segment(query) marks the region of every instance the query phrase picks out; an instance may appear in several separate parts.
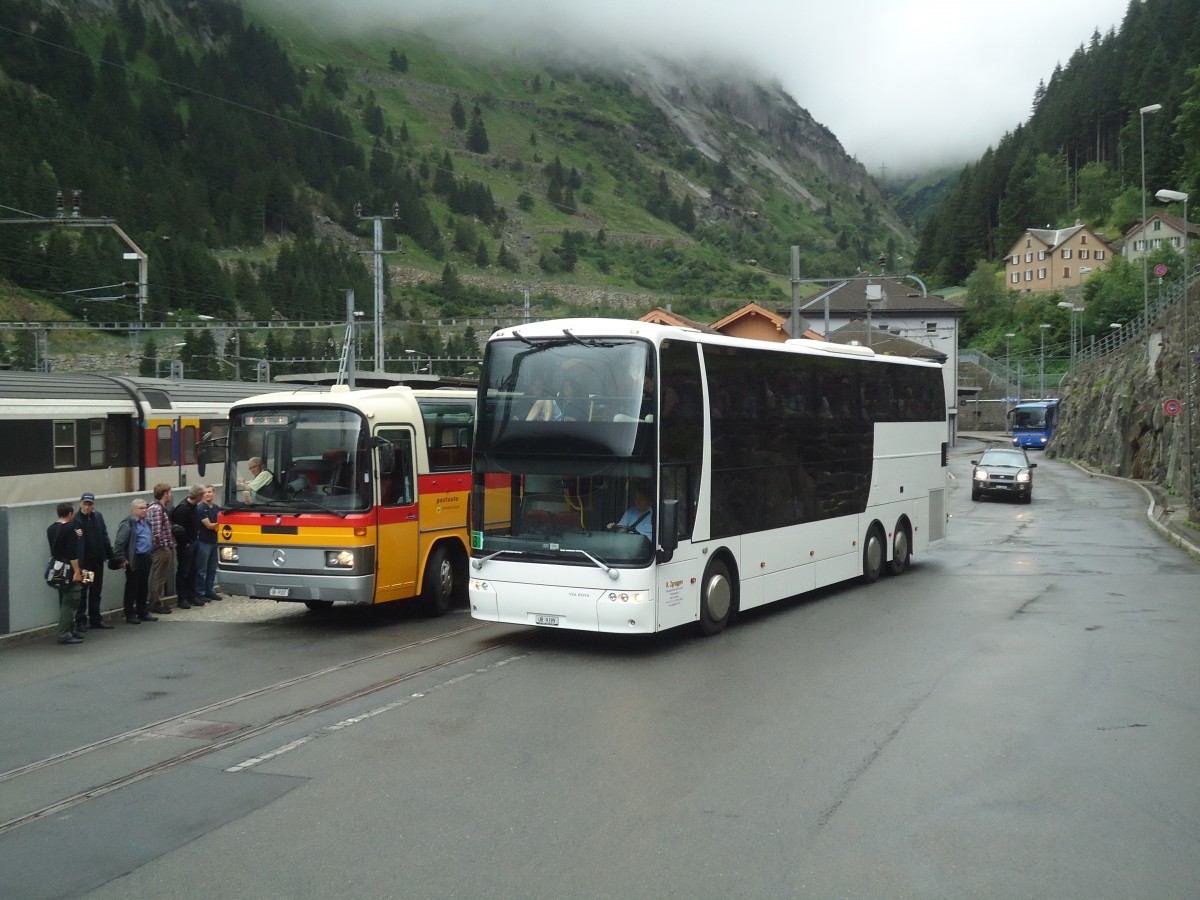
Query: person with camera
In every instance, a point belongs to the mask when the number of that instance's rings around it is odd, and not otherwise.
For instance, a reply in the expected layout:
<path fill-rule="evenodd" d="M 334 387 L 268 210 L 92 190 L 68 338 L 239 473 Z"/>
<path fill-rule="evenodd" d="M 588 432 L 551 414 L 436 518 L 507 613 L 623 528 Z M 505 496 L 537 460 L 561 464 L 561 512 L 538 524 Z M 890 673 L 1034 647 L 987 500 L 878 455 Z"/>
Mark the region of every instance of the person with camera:
<path fill-rule="evenodd" d="M 101 608 L 101 596 L 106 561 L 112 557 L 113 551 L 103 516 L 95 507 L 95 494 L 86 491 L 81 497 L 79 509 L 74 515 L 73 524 L 77 532 L 82 532 L 83 550 L 81 565 L 83 570 L 92 573 L 92 580 L 83 583 L 75 620 L 75 631 L 81 633 L 89 629 L 110 629 L 114 627 L 103 620 Z"/>
<path fill-rule="evenodd" d="M 80 562 L 83 541 L 73 524 L 74 509 L 71 503 L 65 502 L 57 505 L 58 519 L 48 527 L 47 534 L 52 560 L 63 564 L 67 571 L 65 580 L 55 586 L 59 594 L 59 624 L 57 632 L 57 643 L 70 645 L 83 643 L 83 635 L 74 630 L 75 617 L 80 598 L 83 579 L 83 572 Z"/>

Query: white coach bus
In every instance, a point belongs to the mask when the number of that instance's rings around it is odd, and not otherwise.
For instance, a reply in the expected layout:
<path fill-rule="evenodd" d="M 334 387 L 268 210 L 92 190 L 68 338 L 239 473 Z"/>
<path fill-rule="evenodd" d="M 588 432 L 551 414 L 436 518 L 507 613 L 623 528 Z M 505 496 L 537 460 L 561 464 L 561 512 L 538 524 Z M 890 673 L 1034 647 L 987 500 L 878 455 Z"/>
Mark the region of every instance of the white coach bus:
<path fill-rule="evenodd" d="M 478 400 L 472 474 L 470 606 L 475 619 L 615 633 L 649 633 L 694 622 L 705 635 L 719 633 L 737 612 L 855 577 L 873 583 L 885 569 L 898 576 L 914 555 L 945 535 L 948 432 L 942 373 L 935 363 L 878 355 L 867 348 L 806 340 L 769 343 L 631 321 L 580 319 L 531 324 L 498 330 L 486 346 Z"/>

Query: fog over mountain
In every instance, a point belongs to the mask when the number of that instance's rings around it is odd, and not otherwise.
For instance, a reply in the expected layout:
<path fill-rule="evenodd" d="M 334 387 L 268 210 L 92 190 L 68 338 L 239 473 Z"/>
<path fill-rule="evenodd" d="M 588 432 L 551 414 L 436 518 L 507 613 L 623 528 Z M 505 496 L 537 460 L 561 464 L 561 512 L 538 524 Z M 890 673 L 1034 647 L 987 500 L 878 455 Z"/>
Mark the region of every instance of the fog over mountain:
<path fill-rule="evenodd" d="M 250 6 L 301 10 L 324 28 L 359 29 L 388 24 L 466 39 L 505 52 L 563 53 L 621 65 L 623 51 L 662 54 L 701 67 L 737 66 L 767 81 L 777 81 L 878 177 L 883 169 L 896 174 L 972 160 L 1028 116 L 1036 87 L 1098 30 L 1119 29 L 1129 0 L 1094 0 L 1085 6 L 1018 0 L 1001 6 L 940 0 L 860 0 L 854 4 L 790 0 L 598 0 L 515 0 L 499 5 L 490 0 L 250 0 Z"/>

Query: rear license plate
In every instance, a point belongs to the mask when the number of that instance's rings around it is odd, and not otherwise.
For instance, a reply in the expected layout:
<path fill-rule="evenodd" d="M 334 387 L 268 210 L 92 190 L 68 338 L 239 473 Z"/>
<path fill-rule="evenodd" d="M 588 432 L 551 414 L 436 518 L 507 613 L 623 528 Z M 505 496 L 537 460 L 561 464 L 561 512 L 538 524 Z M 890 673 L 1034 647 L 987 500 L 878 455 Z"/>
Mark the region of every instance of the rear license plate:
<path fill-rule="evenodd" d="M 287 598 L 290 594 L 290 588 L 269 588 L 268 595 L 271 597 L 282 597 Z"/>
<path fill-rule="evenodd" d="M 535 615 L 535 625 L 552 626 L 559 626 L 561 617 L 553 615 Z"/>

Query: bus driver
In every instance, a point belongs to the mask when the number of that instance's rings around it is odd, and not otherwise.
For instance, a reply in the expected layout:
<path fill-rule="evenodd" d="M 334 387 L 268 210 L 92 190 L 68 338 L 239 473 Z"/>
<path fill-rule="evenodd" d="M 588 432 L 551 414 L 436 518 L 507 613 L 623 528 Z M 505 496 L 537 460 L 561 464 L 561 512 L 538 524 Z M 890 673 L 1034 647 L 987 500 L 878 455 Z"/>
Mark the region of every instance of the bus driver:
<path fill-rule="evenodd" d="M 238 479 L 238 486 L 246 491 L 245 498 L 248 503 L 257 502 L 259 492 L 272 483 L 273 475 L 265 466 L 261 457 L 255 456 L 246 461 L 252 477 L 248 480 Z"/>

